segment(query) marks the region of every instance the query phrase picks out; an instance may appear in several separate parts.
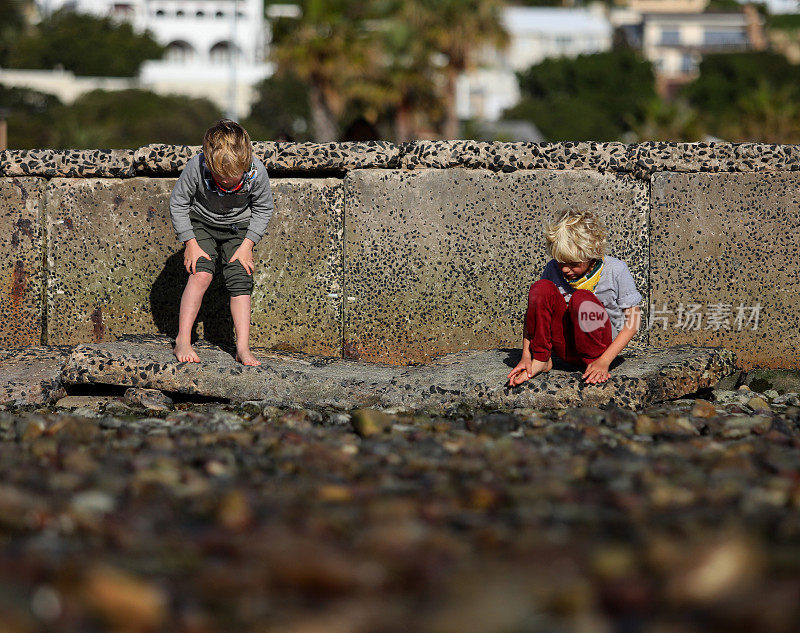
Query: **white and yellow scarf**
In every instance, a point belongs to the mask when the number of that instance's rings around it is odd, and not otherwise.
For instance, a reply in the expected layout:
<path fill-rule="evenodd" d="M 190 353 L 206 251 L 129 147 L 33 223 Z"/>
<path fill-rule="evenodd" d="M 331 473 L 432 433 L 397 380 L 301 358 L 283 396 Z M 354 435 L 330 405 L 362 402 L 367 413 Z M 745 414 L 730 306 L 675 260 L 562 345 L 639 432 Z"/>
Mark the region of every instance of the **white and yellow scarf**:
<path fill-rule="evenodd" d="M 600 278 L 604 263 L 602 257 L 596 261 L 595 265 L 580 277 L 574 280 L 565 279 L 573 289 L 585 289 L 593 292 Z"/>

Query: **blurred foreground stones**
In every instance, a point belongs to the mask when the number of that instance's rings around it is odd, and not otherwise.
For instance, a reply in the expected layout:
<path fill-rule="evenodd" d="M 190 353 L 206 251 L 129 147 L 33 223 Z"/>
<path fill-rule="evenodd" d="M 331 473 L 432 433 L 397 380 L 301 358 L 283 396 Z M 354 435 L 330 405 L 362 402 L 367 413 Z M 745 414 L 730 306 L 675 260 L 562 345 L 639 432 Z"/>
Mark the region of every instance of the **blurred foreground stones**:
<path fill-rule="evenodd" d="M 5 406 L 0 412 L 0 607 L 2 631 L 149 631 L 192 632 L 240 630 L 305 632 L 624 631 L 796 631 L 800 622 L 800 403 L 796 392 L 753 391 L 736 376 L 690 397 L 632 410 L 615 407 L 481 408 L 458 405 L 411 410 L 407 408 L 278 407 L 263 399 L 229 404 L 172 401 L 155 391 L 137 387 L 103 395 L 73 393 L 49 408 Z"/>
<path fill-rule="evenodd" d="M 800 625 L 800 400 L 792 373 L 735 372 L 733 355 L 720 349 L 633 350 L 603 386 L 584 386 L 576 369 L 565 366 L 513 390 L 501 386 L 515 359 L 512 351 L 471 352 L 444 357 L 429 365 L 404 368 L 290 354 L 258 353 L 265 365 L 256 369 L 236 365 L 225 350 L 202 342 L 197 345 L 203 364 L 176 363 L 164 338 L 136 337 L 122 342 L 66 348 L 34 348 L 0 355 L 4 401 L 0 408 L 0 631 L 102 631 L 199 633 L 226 630 L 336 633 L 451 632 L 611 632 L 796 631 Z"/>

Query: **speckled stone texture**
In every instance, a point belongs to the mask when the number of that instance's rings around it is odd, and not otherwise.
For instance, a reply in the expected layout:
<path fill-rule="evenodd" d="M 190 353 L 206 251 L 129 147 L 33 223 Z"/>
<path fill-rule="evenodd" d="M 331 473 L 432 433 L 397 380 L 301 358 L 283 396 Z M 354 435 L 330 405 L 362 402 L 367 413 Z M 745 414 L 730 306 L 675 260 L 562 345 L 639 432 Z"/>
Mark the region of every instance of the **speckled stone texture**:
<path fill-rule="evenodd" d="M 461 167 L 506 172 L 531 169 L 587 169 L 631 173 L 644 180 L 657 171 L 696 172 L 771 172 L 800 170 L 800 146 L 748 143 L 674 143 L 650 142 L 635 144 L 584 142 L 542 143 L 511 143 L 458 141 L 421 141 L 396 145 L 386 142 L 312 143 L 254 142 L 254 151 L 272 171 L 320 173 L 370 168 L 397 168 L 412 169 Z M 11 150 L 0 153 L 0 175 L 37 175 L 49 177 L 132 177 L 136 175 L 176 176 L 191 157 L 200 150 L 200 146 L 153 144 L 133 150 Z"/>
<path fill-rule="evenodd" d="M 407 171 L 364 170 L 351 172 L 346 178 L 345 235 L 345 356 L 395 364 L 425 362 L 436 356 L 465 349 L 485 349 L 520 346 L 529 285 L 538 279 L 548 259 L 542 229 L 544 222 L 565 207 L 585 206 L 596 211 L 609 228 L 609 253 L 627 262 L 647 306 L 648 250 L 646 185 L 634 178 L 586 171 L 523 171 L 503 175 L 483 170 L 452 169 Z M 644 327 L 637 337 L 639 344 L 646 338 Z"/>
<path fill-rule="evenodd" d="M 314 143 L 270 142 L 254 142 L 253 147 L 255 155 L 263 161 L 269 171 L 297 171 L 320 172 L 340 171 L 357 168 L 385 168 L 397 166 L 400 153 L 400 147 L 387 142 L 356 142 L 320 144 Z M 203 148 L 199 146 L 148 145 L 135 151 L 135 163 L 137 172 L 141 174 L 175 175 L 181 171 L 188 160 Z"/>
<path fill-rule="evenodd" d="M 342 253 L 344 189 L 341 179 L 273 179 L 271 183 L 276 210 L 263 239 L 256 247 L 256 269 L 254 282 L 251 341 L 257 346 L 325 355 L 340 355 L 342 347 L 342 302 L 343 270 Z"/>
<path fill-rule="evenodd" d="M 460 141 L 419 141 L 402 145 L 400 167 L 407 169 L 463 167 L 505 172 L 536 169 L 593 169 L 599 171 L 632 171 L 629 147 L 621 143 L 570 142 L 562 143 L 515 143 Z"/>
<path fill-rule="evenodd" d="M 697 345 L 722 345 L 736 352 L 745 368 L 762 367 L 796 368 L 800 363 L 800 303 L 798 296 L 800 213 L 800 174 L 683 174 L 661 173 L 653 178 L 651 221 L 651 293 L 655 309 L 673 311 L 652 316 L 651 343 L 661 345 L 685 343 Z M 686 313 L 693 304 L 700 317 L 677 319 L 681 303 Z M 761 305 L 756 331 L 751 320 L 757 303 Z"/>
<path fill-rule="evenodd" d="M 603 385 L 587 385 L 580 380 L 580 373 L 567 365 L 514 388 L 506 387 L 506 376 L 520 356 L 516 350 L 465 351 L 440 358 L 428 365 L 404 368 L 348 360 L 255 352 L 263 364 L 259 367 L 245 367 L 235 362 L 231 355 L 209 344 L 197 345 L 202 363 L 179 363 L 172 357 L 168 340 L 155 337 L 133 337 L 115 343 L 82 345 L 75 348 L 65 367 L 62 378 L 65 384 L 86 384 L 99 383 L 141 387 L 239 400 L 260 400 L 280 406 L 332 406 L 346 409 L 363 406 L 398 406 L 409 409 L 465 404 L 490 407 L 556 407 L 610 404 L 635 409 L 669 398 L 674 398 L 714 384 L 734 370 L 734 355 L 726 350 L 689 348 L 657 349 L 648 348 L 630 353 L 612 368 L 612 378 Z"/>
<path fill-rule="evenodd" d="M 189 146 L 183 145 L 152 144 L 135 150 L 134 155 L 134 165 L 137 175 L 178 175 L 193 156 L 203 149 L 200 145 Z"/>
<path fill-rule="evenodd" d="M 40 344 L 42 332 L 42 305 L 41 298 L 43 279 L 42 236 L 41 219 L 41 198 L 45 181 L 35 178 L 0 178 L 0 232 L 4 236 L 0 243 L 0 331 L 0 346 L 11 347 Z"/>
<path fill-rule="evenodd" d="M 99 149 L 75 150 L 38 150 L 7 150 L 0 153 L 0 175 L 14 176 L 75 177 L 117 177 L 124 178 L 134 176 L 134 150 L 123 149 L 103 150 Z"/>
<path fill-rule="evenodd" d="M 160 333 L 176 335 L 180 299 L 186 280 L 181 246 L 177 241 L 168 215 L 168 201 L 175 179 L 136 178 L 127 180 L 53 179 L 48 186 L 46 200 L 49 278 L 47 291 L 48 343 L 60 344 L 116 340 L 121 334 Z M 342 184 L 338 179 L 298 180 L 288 179 L 271 182 L 277 211 L 256 250 L 256 287 L 253 297 L 252 344 L 324 354 L 341 350 L 341 248 Z M 225 345 L 233 342 L 227 295 L 219 280 L 208 290 L 199 318 L 201 334 Z"/>
<path fill-rule="evenodd" d="M 51 403 L 67 394 L 61 384 L 60 376 L 72 348 L 67 346 L 32 346 L 21 349 L 0 349 L 0 404 L 29 405 L 41 405 Z"/>
<path fill-rule="evenodd" d="M 107 179 L 52 179 L 47 187 L 45 210 L 46 215 L 48 275 L 47 296 L 47 342 L 51 344 L 74 344 L 83 342 L 113 340 L 123 333 L 154 332 L 170 323 L 169 311 L 180 301 L 179 271 L 174 268 L 180 265 L 179 248 L 168 215 L 168 200 L 174 181 L 138 178 L 125 180 Z"/>

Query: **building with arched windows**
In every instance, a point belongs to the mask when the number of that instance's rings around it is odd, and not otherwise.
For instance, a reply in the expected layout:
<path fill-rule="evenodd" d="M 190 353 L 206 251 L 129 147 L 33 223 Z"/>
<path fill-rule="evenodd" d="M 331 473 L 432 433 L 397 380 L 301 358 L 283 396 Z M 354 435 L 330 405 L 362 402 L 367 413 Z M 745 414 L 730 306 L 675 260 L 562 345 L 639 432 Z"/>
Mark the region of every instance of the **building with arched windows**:
<path fill-rule="evenodd" d="M 242 116 L 248 113 L 253 97 L 253 86 L 272 73 L 271 65 L 266 62 L 270 37 L 269 23 L 264 20 L 263 0 L 39 0 L 40 11 L 45 15 L 61 8 L 68 8 L 85 13 L 127 21 L 139 32 L 149 31 L 156 41 L 168 48 L 163 59 L 144 62 L 138 78 L 141 86 L 163 94 L 169 93 L 208 98 L 229 114 Z"/>

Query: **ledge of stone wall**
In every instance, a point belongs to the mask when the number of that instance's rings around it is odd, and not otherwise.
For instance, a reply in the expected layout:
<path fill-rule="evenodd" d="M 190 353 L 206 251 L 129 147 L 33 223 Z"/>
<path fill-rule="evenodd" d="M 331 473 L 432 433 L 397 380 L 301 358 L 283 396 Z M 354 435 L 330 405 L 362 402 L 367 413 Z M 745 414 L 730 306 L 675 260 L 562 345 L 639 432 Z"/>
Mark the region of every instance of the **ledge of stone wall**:
<path fill-rule="evenodd" d="M 0 176 L 16 177 L 21 176 L 63 177 L 99 177 L 126 178 L 135 176 L 134 161 L 135 150 L 121 149 L 106 150 L 98 149 L 90 150 L 10 150 L 0 151 Z"/>
<path fill-rule="evenodd" d="M 450 168 L 458 167 L 507 172 L 541 169 L 582 169 L 628 173 L 640 178 L 648 178 L 653 172 L 668 171 L 682 173 L 715 172 L 780 172 L 800 170 L 800 145 L 783 145 L 748 143 L 668 143 L 652 142 L 636 144 L 584 142 L 546 143 L 510 143 L 463 141 L 420 141 L 396 145 L 388 142 L 314 143 L 254 142 L 255 153 L 272 172 L 328 173 L 371 168 L 393 169 Z M 0 176 L 93 177 L 175 176 L 182 170 L 189 158 L 199 151 L 199 146 L 173 145 L 149 145 L 135 150 L 9 150 L 0 152 Z"/>

